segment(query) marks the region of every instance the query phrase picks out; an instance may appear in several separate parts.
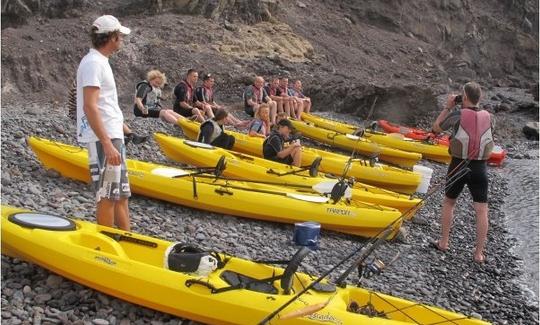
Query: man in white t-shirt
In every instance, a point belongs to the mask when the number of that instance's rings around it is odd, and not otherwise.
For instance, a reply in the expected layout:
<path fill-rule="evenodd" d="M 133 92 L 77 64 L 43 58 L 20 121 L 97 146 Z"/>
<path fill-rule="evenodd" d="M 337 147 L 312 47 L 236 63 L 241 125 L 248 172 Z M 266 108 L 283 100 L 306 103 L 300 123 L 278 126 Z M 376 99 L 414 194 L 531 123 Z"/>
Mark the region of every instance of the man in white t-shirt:
<path fill-rule="evenodd" d="M 128 199 L 131 194 L 127 174 L 127 168 L 125 162 L 125 149 L 123 127 L 123 115 L 118 103 L 118 99 L 115 81 L 108 59 L 112 54 L 120 49 L 124 35 L 130 34 L 130 29 L 125 27 L 113 16 L 107 15 L 96 18 L 91 29 L 91 38 L 93 47 L 81 61 L 77 73 L 77 135 L 79 143 L 84 143 L 88 146 L 90 172 L 95 190 L 97 203 L 96 216 L 98 224 L 112 227 L 116 225 L 122 229 L 130 231 L 130 222 L 128 204 Z"/>

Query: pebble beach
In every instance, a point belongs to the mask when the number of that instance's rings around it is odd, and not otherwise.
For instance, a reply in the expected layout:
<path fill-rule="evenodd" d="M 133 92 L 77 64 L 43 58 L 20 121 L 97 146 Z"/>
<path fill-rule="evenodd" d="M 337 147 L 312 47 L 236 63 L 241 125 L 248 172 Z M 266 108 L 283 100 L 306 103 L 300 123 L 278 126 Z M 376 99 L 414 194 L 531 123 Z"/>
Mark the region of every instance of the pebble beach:
<path fill-rule="evenodd" d="M 490 224 L 485 265 L 473 263 L 473 254 L 475 235 L 475 218 L 469 193 L 465 190 L 456 208 L 450 251 L 442 253 L 430 247 L 429 242 L 438 237 L 440 208 L 443 194 L 440 190 L 427 199 L 413 221 L 404 224 L 401 239 L 387 243 L 378 249 L 376 256 L 386 262 L 399 253 L 399 258 L 380 275 L 360 282 L 363 287 L 459 312 L 498 324 L 538 324 L 538 299 L 533 290 L 524 290 L 523 278 L 524 272 L 524 258 L 513 248 L 517 245 L 516 232 L 510 232 L 505 208 L 513 192 L 508 175 L 495 168 L 489 168 Z M 67 110 L 61 106 L 28 104 L 23 106 L 4 106 L 1 121 L 2 171 L 1 178 L 2 204 L 6 204 L 94 221 L 95 203 L 90 185 L 63 178 L 55 171 L 44 170 L 26 143 L 28 136 L 36 136 L 74 144 L 74 123 L 66 116 Z M 38 266 L 2 255 L 1 323 L 9 324 L 196 324 L 191 321 L 182 319 L 125 302 L 98 292 L 56 275 Z M 291 244 L 293 226 L 212 213 L 183 207 L 133 194 L 130 204 L 133 231 L 174 241 L 185 242 L 250 259 L 286 259 L 293 255 L 297 248 Z M 364 242 L 361 238 L 323 230 L 319 249 L 305 259 L 300 270 L 316 275 L 323 273 Z M 172 166 L 178 165 L 166 159 L 153 139 L 141 145 L 128 144 L 128 157 Z M 128 119 L 129 126 L 141 133 L 163 132 L 176 136 L 182 136 L 181 128 L 153 119 Z M 537 142 L 524 141 L 518 145 L 521 156 L 510 155 L 509 159 L 531 164 L 530 172 L 537 171 L 538 159 Z M 434 169 L 431 188 L 435 188 L 444 181 L 446 166 L 424 160 L 421 164 Z M 351 274 L 348 283 L 355 283 L 359 280 Z M 336 278 L 344 268 L 331 274 L 331 278 Z M 331 117 L 344 118 L 336 113 L 330 113 Z"/>

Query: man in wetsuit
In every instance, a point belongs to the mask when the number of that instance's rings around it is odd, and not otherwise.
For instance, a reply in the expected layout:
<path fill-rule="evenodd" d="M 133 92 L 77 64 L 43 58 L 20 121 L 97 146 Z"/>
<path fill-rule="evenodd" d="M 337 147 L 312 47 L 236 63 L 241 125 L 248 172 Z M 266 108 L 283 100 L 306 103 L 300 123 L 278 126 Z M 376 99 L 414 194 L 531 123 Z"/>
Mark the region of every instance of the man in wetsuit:
<path fill-rule="evenodd" d="M 290 141 L 290 136 L 294 129 L 292 123 L 287 119 L 281 119 L 277 124 L 277 129 L 273 130 L 263 143 L 263 154 L 264 158 L 282 163 L 299 167 L 301 164 L 301 146 L 299 140 Z M 285 142 L 290 142 L 289 146 L 285 146 Z"/>
<path fill-rule="evenodd" d="M 194 69 L 189 69 L 186 75 L 186 79 L 178 83 L 174 89 L 175 100 L 173 106 L 173 111 L 187 118 L 195 118 L 201 123 L 205 121 L 205 117 L 210 118 L 214 117 L 211 105 L 201 102 L 195 100 L 194 86 L 196 86 L 198 79 L 198 72 Z"/>
<path fill-rule="evenodd" d="M 433 131 L 439 133 L 448 130 L 452 130 L 449 152 L 452 157 L 447 174 L 447 183 L 442 210 L 441 225 L 441 236 L 440 240 L 432 244 L 441 251 L 446 251 L 449 246 L 449 238 L 455 204 L 457 199 L 466 184 L 471 192 L 477 223 L 476 246 L 474 254 L 474 261 L 478 263 L 484 263 L 484 251 L 488 228 L 488 190 L 487 161 L 493 148 L 492 125 L 491 115 L 486 111 L 479 108 L 479 102 L 482 94 L 480 85 L 474 82 L 470 82 L 464 85 L 462 96 L 448 95 L 446 106 L 440 113 L 433 125 Z M 464 168 L 470 168 L 469 172 L 449 185 L 449 179 Z M 452 108 L 461 102 L 461 109 L 452 112 Z"/>

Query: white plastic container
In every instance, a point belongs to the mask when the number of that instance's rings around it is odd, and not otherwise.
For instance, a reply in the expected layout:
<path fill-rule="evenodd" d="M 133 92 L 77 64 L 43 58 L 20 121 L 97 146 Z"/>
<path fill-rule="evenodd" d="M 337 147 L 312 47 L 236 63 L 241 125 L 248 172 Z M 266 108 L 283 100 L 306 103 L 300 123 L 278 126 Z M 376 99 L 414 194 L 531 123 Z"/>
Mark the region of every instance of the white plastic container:
<path fill-rule="evenodd" d="M 419 165 L 415 165 L 414 167 L 413 165 L 413 171 L 420 174 L 421 176 L 421 181 L 416 190 L 416 192 L 424 194 L 428 192 L 433 171 L 431 168 Z"/>

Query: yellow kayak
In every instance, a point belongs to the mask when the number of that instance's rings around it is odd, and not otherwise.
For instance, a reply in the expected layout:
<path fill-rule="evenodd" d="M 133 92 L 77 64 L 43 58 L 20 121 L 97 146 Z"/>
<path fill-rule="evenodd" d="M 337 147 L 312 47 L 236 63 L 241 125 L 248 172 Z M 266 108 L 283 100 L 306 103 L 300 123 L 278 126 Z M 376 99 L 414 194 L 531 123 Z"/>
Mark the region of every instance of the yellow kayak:
<path fill-rule="evenodd" d="M 314 280 L 307 274 L 296 272 L 299 264 L 308 251 L 295 254 L 286 269 L 243 259 L 221 253 L 208 252 L 219 264 L 218 268 L 199 275 L 190 269 L 177 267 L 173 261 L 184 261 L 178 252 L 178 244 L 160 239 L 97 225 L 89 222 L 43 213 L 38 213 L 2 205 L 1 236 L 2 254 L 22 259 L 36 264 L 71 280 L 126 301 L 174 315 L 210 324 L 257 324 L 291 298 L 293 293 L 298 292 Z M 359 324 L 374 325 L 435 324 L 479 325 L 488 323 L 456 313 L 353 286 L 337 287 L 323 280 L 320 285 L 316 286 L 277 315 L 270 324 L 297 325 L 327 324 Z M 382 315 L 370 316 L 350 311 L 356 306 L 362 307 L 368 304 Z"/>
<path fill-rule="evenodd" d="M 422 159 L 422 155 L 418 153 L 409 152 L 393 148 L 371 141 L 369 137 L 364 138 L 351 134 L 345 134 L 322 128 L 312 124 L 301 121 L 294 120 L 290 120 L 297 131 L 301 132 L 302 135 L 320 142 L 339 148 L 367 155 L 377 155 L 381 160 L 404 167 L 413 167 L 418 161 Z"/>
<path fill-rule="evenodd" d="M 421 174 L 382 164 L 377 164 L 373 166 L 366 160 L 359 159 L 353 162 L 347 175 L 365 183 L 398 192 L 410 194 L 415 192 L 421 181 Z M 302 154 L 302 165 L 311 165 L 315 159 L 322 157 L 320 168 L 321 172 L 337 175 L 342 175 L 349 158 L 343 155 L 307 147 L 303 145 Z M 262 151 L 263 139 L 258 137 L 251 137 L 243 133 L 227 130 L 226 133 L 233 135 L 236 139 L 233 150 L 262 158 Z M 184 119 L 179 119 L 178 124 L 182 129 L 186 137 L 193 140 L 197 139 L 198 131 L 199 133 L 200 123 Z"/>
<path fill-rule="evenodd" d="M 230 181 L 221 179 L 195 177 L 196 187 L 195 192 L 192 177 L 177 177 L 191 174 L 188 171 L 135 160 L 128 160 L 127 164 L 130 183 L 132 192 L 154 198 L 190 207 L 219 213 L 277 222 L 292 223 L 303 221 L 316 221 L 325 229 L 367 237 L 375 236 L 401 215 L 398 210 L 378 205 L 354 201 L 341 200 L 334 204 L 329 198 L 282 187 Z M 86 182 L 90 181 L 87 153 L 85 149 L 43 139 L 31 137 L 29 143 L 40 161 L 47 168 L 56 170 L 66 177 Z M 394 224 L 393 235 L 397 234 L 401 221 Z"/>
<path fill-rule="evenodd" d="M 407 138 L 400 134 L 389 134 L 378 132 L 371 130 L 365 130 L 363 138 L 384 146 L 409 152 L 422 153 L 422 157 L 428 159 L 444 163 L 449 163 L 451 158 L 448 152 L 448 147 L 440 144 L 432 144 L 417 140 Z M 318 139 L 320 137 L 329 137 L 334 138 L 334 141 L 345 141 L 350 144 L 349 147 L 351 147 L 354 140 L 350 139 L 358 127 L 344 123 L 334 121 L 310 114 L 302 113 L 302 119 L 319 128 L 323 128 L 329 131 L 318 131 L 316 140 L 323 141 Z M 345 134 L 339 137 L 335 132 Z M 300 131 L 306 128 L 303 126 L 299 127 Z M 350 140 L 342 140 L 343 136 Z M 295 126 L 298 127 L 296 122 Z M 311 130 L 310 132 L 316 132 Z"/>
<path fill-rule="evenodd" d="M 299 168 L 253 156 L 232 151 L 189 140 L 185 140 L 155 132 L 154 137 L 160 146 L 163 153 L 170 159 L 183 163 L 200 167 L 215 166 L 222 157 L 226 157 L 227 166 L 222 173 L 228 177 L 233 177 L 237 179 L 263 181 L 269 183 L 308 189 L 317 192 L 318 188 L 322 189 L 324 193 L 329 193 L 333 184 L 337 182 L 337 178 L 329 178 L 320 174 L 315 177 L 310 177 L 309 172 L 303 171 Z M 419 206 L 420 199 L 360 183 L 355 181 L 351 191 L 352 199 L 386 206 L 398 209 L 402 212 L 408 212 L 407 216 L 412 217 Z"/>

